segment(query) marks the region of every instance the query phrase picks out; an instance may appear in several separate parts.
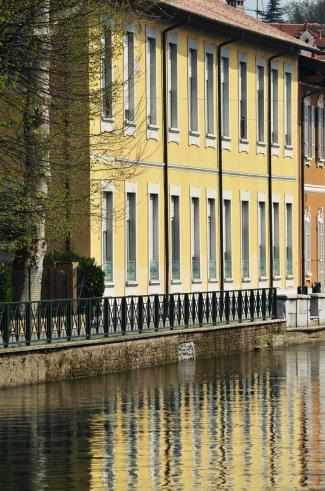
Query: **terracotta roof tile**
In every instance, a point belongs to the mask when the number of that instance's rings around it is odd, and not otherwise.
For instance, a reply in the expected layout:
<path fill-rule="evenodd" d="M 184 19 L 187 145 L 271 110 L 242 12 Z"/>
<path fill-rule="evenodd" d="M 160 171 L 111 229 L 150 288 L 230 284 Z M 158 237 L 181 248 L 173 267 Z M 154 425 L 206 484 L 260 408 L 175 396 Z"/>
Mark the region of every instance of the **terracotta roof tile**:
<path fill-rule="evenodd" d="M 209 20 L 222 24 L 230 26 L 254 33 L 261 36 L 271 38 L 298 46 L 302 46 L 306 47 L 305 43 L 301 41 L 269 24 L 264 23 L 245 13 L 241 10 L 227 4 L 222 0 L 163 0 L 161 4 L 169 5 L 185 12 L 195 14 Z"/>
<path fill-rule="evenodd" d="M 297 38 L 299 38 L 306 30 L 314 37 L 315 41 L 315 45 L 320 48 L 323 48 L 325 45 L 325 24 L 313 23 L 306 23 L 300 24 L 291 24 L 285 23 L 281 24 L 277 23 L 271 24 L 275 27 L 280 30 Z"/>

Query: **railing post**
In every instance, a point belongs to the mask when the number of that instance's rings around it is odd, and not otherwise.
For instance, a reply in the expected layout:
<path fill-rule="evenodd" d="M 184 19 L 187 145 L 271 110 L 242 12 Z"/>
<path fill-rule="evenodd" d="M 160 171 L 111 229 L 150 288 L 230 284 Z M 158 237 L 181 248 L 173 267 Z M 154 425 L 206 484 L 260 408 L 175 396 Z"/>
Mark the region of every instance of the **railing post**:
<path fill-rule="evenodd" d="M 122 297 L 121 304 L 121 325 L 122 335 L 125 335 L 126 331 L 127 319 L 127 301 L 125 297 Z"/>
<path fill-rule="evenodd" d="M 31 306 L 31 302 L 25 302 L 25 333 L 26 345 L 29 346 L 30 346 L 31 340 L 31 325 L 32 317 Z"/>
<path fill-rule="evenodd" d="M 71 341 L 72 333 L 72 300 L 67 300 L 66 318 L 67 320 L 67 340 L 70 341 Z"/>
<path fill-rule="evenodd" d="M 143 297 L 141 296 L 139 297 L 138 298 L 138 332 L 141 334 L 143 331 Z"/>
<path fill-rule="evenodd" d="M 213 325 L 216 325 L 217 321 L 217 299 L 216 292 L 213 292 L 212 295 L 212 321 Z"/>
<path fill-rule="evenodd" d="M 10 315 L 10 306 L 7 302 L 5 305 L 4 303 L 3 318 L 3 340 L 4 348 L 8 348 L 9 344 L 9 335 Z"/>
<path fill-rule="evenodd" d="M 229 291 L 226 291 L 225 294 L 225 307 L 224 305 L 225 311 L 225 315 L 226 323 L 229 323 L 230 311 L 230 300 Z"/>
<path fill-rule="evenodd" d="M 250 293 L 250 317 L 252 322 L 254 321 L 254 317 L 255 303 L 255 299 L 254 290 L 251 290 Z"/>
<path fill-rule="evenodd" d="M 262 319 L 265 320 L 266 320 L 266 291 L 264 288 L 262 291 Z"/>
<path fill-rule="evenodd" d="M 52 302 L 50 299 L 47 304 L 47 343 L 51 343 L 52 339 L 52 323 L 53 315 Z"/>
<path fill-rule="evenodd" d="M 108 337 L 109 331 L 109 307 L 108 298 L 105 297 L 103 303 L 103 324 L 104 336 L 107 337 Z"/>
<path fill-rule="evenodd" d="M 86 338 L 88 341 L 91 337 L 91 301 L 92 300 L 88 299 L 86 301 Z"/>
<path fill-rule="evenodd" d="M 174 303 L 174 295 L 172 294 L 170 294 L 169 299 L 169 313 L 170 329 L 173 330 L 174 326 L 174 312 L 175 308 Z"/>
<path fill-rule="evenodd" d="M 184 297 L 184 317 L 185 327 L 187 327 L 189 326 L 190 308 L 189 301 L 189 297 L 187 293 L 186 293 Z"/>
<path fill-rule="evenodd" d="M 277 304 L 276 306 L 277 298 L 277 289 L 275 288 L 273 288 L 272 297 L 272 318 L 275 319 L 277 318 Z"/>
<path fill-rule="evenodd" d="M 159 296 L 157 295 L 155 295 L 154 300 L 154 323 L 155 331 L 158 331 L 159 327 L 160 313 Z"/>
<path fill-rule="evenodd" d="M 203 323 L 203 297 L 202 292 L 199 293 L 198 302 L 198 316 L 199 326 L 202 327 Z"/>
<path fill-rule="evenodd" d="M 241 289 L 238 293 L 238 318 L 239 322 L 242 322 L 243 306 L 243 301 Z"/>

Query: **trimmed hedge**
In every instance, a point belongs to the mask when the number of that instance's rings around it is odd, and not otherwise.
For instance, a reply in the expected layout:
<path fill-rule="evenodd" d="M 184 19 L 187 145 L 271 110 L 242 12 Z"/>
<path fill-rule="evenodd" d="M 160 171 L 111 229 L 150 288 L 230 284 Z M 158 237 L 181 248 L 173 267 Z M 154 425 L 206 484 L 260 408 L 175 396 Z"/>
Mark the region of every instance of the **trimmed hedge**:
<path fill-rule="evenodd" d="M 97 265 L 94 259 L 80 256 L 73 251 L 63 252 L 63 253 L 55 251 L 50 253 L 46 256 L 45 261 L 48 264 L 52 264 L 56 262 L 79 262 L 78 279 L 78 296 L 82 298 L 89 298 L 102 297 L 105 289 L 105 283 L 104 281 L 105 275 L 101 267 Z"/>

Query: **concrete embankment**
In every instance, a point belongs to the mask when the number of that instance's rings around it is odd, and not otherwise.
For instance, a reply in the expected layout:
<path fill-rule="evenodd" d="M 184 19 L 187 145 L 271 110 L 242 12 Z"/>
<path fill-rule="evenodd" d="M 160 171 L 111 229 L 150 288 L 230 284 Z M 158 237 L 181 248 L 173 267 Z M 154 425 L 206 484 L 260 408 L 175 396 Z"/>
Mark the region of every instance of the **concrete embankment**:
<path fill-rule="evenodd" d="M 207 327 L 168 331 L 123 337 L 70 342 L 38 346 L 9 348 L 0 350 L 0 388 L 4 388 L 52 381 L 73 379 L 125 371 L 134 369 L 166 365 L 188 359 L 210 358 L 254 350 L 278 348 L 300 343 L 325 341 L 325 331 L 305 329 L 286 331 L 286 323 L 282 319 L 255 323 Z"/>

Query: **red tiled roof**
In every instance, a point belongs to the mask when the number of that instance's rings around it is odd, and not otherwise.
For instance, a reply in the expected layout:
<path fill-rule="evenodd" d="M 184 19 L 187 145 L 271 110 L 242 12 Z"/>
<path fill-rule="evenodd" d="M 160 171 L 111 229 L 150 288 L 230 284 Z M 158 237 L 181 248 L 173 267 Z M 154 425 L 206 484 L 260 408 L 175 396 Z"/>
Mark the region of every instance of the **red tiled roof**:
<path fill-rule="evenodd" d="M 264 23 L 256 19 L 239 9 L 227 4 L 222 0 L 162 0 L 161 4 L 169 5 L 182 11 L 194 14 L 202 17 L 208 20 L 212 21 L 256 34 L 293 45 L 307 47 L 305 43 L 267 23 Z"/>
<path fill-rule="evenodd" d="M 320 48 L 325 47 L 325 24 L 311 23 L 307 22 L 303 24 L 290 24 L 282 23 L 284 24 L 276 23 L 271 24 L 278 29 L 297 38 L 299 38 L 306 30 L 314 37 L 315 41 L 315 45 Z"/>

